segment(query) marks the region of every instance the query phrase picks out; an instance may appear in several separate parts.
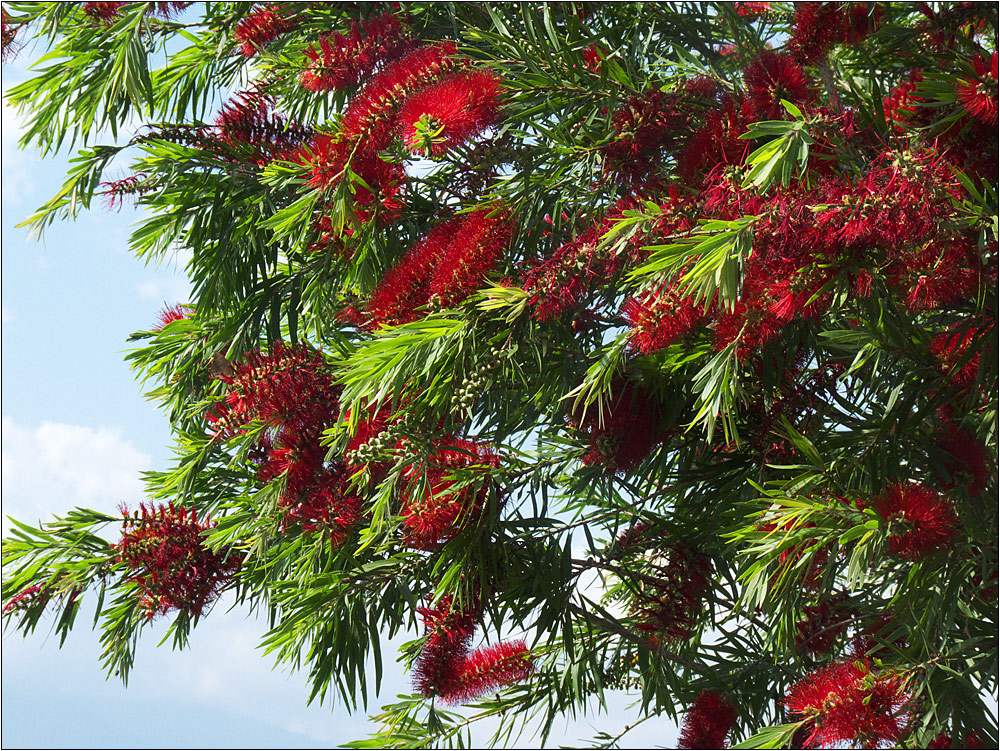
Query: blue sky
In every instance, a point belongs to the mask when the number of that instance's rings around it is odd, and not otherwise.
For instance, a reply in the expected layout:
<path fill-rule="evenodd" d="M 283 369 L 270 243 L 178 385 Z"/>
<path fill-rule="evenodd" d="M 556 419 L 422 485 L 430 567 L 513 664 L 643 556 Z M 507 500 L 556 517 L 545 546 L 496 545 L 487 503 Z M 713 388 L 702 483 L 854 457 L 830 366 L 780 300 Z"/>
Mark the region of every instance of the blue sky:
<path fill-rule="evenodd" d="M 134 506 L 143 499 L 140 471 L 167 466 L 169 433 L 166 419 L 146 400 L 123 359 L 128 334 L 151 326 L 162 307 L 185 300 L 189 290 L 180 261 L 150 268 L 130 255 L 126 244 L 135 213 L 128 209 L 115 213 L 100 208 L 82 214 L 75 222 L 55 224 L 36 242 L 15 226 L 60 188 L 67 154 L 44 160 L 15 146 L 25 121 L 5 105 L 2 114 L 2 477 L 4 532 L 9 530 L 8 515 L 31 523 L 79 505 L 113 513 L 122 501 Z M 256 647 L 266 626 L 222 601 L 194 632 L 189 649 L 179 653 L 156 645 L 168 624 L 157 624 L 141 643 L 129 687 L 103 677 L 98 636 L 89 629 L 93 599 L 85 602 L 78 625 L 61 650 L 44 622 L 28 639 L 9 629 L 2 638 L 2 745 L 6 747 L 162 747 L 328 747 L 367 735 L 369 725 L 362 712 L 352 717 L 341 707 L 307 706 L 306 676 L 277 669 Z M 615 733 L 635 718 L 622 695 L 609 701 L 609 715 L 558 726 L 549 744 L 573 745 L 602 729 Z M 643 723 L 625 739 L 632 746 L 672 745 L 677 730 L 667 719 Z M 381 695 L 372 708 L 410 690 L 400 666 L 389 666 Z M 31 49 L 3 67 L 3 90 L 27 77 Z"/>

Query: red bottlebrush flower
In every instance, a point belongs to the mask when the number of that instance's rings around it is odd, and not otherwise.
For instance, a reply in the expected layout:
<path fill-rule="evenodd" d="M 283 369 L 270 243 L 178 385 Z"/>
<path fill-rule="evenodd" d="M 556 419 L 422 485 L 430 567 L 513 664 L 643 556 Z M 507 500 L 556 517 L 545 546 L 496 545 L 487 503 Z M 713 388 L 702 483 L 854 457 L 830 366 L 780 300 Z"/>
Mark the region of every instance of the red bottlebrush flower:
<path fill-rule="evenodd" d="M 810 674 L 791 687 L 784 703 L 791 713 L 800 715 L 807 720 L 805 727 L 812 730 L 803 745 L 810 748 L 831 747 L 841 743 L 853 743 L 869 748 L 899 743 L 912 718 L 911 700 L 905 677 L 892 672 L 872 673 L 869 661 L 865 658 L 857 661 L 833 663 Z"/>
<path fill-rule="evenodd" d="M 956 85 L 956 91 L 958 100 L 970 115 L 987 125 L 996 126 L 998 122 L 998 53 L 993 53 L 989 63 L 985 62 L 980 55 L 975 56 L 971 62 L 976 74 L 976 78 L 965 78 Z"/>
<path fill-rule="evenodd" d="M 398 59 L 388 64 L 373 76 L 350 102 L 345 112 L 341 125 L 341 132 L 345 141 L 350 144 L 363 143 L 365 152 L 373 153 L 387 148 L 391 142 L 398 122 L 393 116 L 395 109 L 413 92 L 458 69 L 468 67 L 469 61 L 455 56 L 455 45 L 449 41 L 420 47 L 411 50 Z"/>
<path fill-rule="evenodd" d="M 447 703 L 465 703 L 506 686 L 525 680 L 533 674 L 535 669 L 534 662 L 524 641 L 516 640 L 479 648 L 470 654 L 462 664 L 460 676 L 456 686 L 449 692 L 441 692 L 442 699 Z"/>
<path fill-rule="evenodd" d="M 305 532 L 328 532 L 332 547 L 340 547 L 346 542 L 352 530 L 362 517 L 362 500 L 351 493 L 343 466 L 338 466 L 331 470 L 315 471 L 310 485 L 301 491 L 292 492 L 290 480 L 288 489 L 279 500 L 279 506 L 284 509 L 283 526 L 293 523 L 299 524 Z M 317 440 L 316 448 L 322 452 Z"/>
<path fill-rule="evenodd" d="M 890 487 L 872 501 L 872 506 L 878 514 L 889 522 L 887 548 L 891 554 L 907 560 L 914 560 L 948 548 L 957 532 L 958 520 L 948 499 L 934 491 L 917 484 L 900 483 Z"/>
<path fill-rule="evenodd" d="M 360 416 L 355 431 L 348 444 L 346 452 L 347 461 L 349 470 L 354 473 L 367 469 L 373 473 L 377 481 L 383 480 L 383 474 L 389 470 L 390 466 L 386 463 L 378 463 L 371 461 L 370 455 L 376 452 L 376 444 L 380 450 L 384 450 L 389 447 L 384 445 L 387 439 L 381 436 L 389 426 L 392 415 L 392 409 L 386 406 L 377 410 L 371 408 Z M 395 438 L 389 442 L 395 444 Z"/>
<path fill-rule="evenodd" d="M 125 6 L 130 4 L 126 2 L 86 2 L 82 4 L 82 13 L 93 19 L 108 24 L 114 23 L 120 16 Z M 188 7 L 189 2 L 156 2 L 144 11 L 148 15 L 159 15 L 165 18 Z"/>
<path fill-rule="evenodd" d="M 359 221 L 366 222 L 373 218 L 388 219 L 396 215 L 403 206 L 402 197 L 405 191 L 405 170 L 402 164 L 384 160 L 372 151 L 362 150 L 351 156 L 348 142 L 323 134 L 314 137 L 309 147 L 298 154 L 297 160 L 310 167 L 310 185 L 322 191 L 330 190 L 352 173 L 360 180 L 352 180 L 351 188 L 354 212 Z"/>
<path fill-rule="evenodd" d="M 700 187 L 700 180 L 696 179 L 699 173 L 707 174 L 720 165 L 738 165 L 749 152 L 749 142 L 738 138 L 748 130 L 748 125 L 756 119 L 752 104 L 747 99 L 726 97 L 719 108 L 708 112 L 703 126 L 691 135 L 677 159 L 678 174 L 685 183 Z"/>
<path fill-rule="evenodd" d="M 228 558 L 205 547 L 201 535 L 211 527 L 208 520 L 199 521 L 195 511 L 170 505 L 154 507 L 143 505 L 131 516 L 123 506 L 124 517 L 122 540 L 115 545 L 119 559 L 130 571 L 129 581 L 136 583 L 140 593 L 140 604 L 149 619 L 173 610 L 182 610 L 192 616 L 201 616 L 207 607 L 229 583 L 239 564 L 235 555 Z"/>
<path fill-rule="evenodd" d="M 907 646 L 907 642 L 904 636 L 894 636 L 901 633 L 891 614 L 882 614 L 871 620 L 857 631 L 850 644 L 848 654 L 854 659 L 864 660 L 869 657 L 885 659 L 893 654 L 892 647 L 903 651 Z"/>
<path fill-rule="evenodd" d="M 451 437 L 437 442 L 436 451 L 422 463 L 408 466 L 403 473 L 409 485 L 404 493 L 400 514 L 403 518 L 404 542 L 417 549 L 434 550 L 453 538 L 482 515 L 490 494 L 489 478 L 484 479 L 483 474 L 500 467 L 500 457 L 485 444 Z"/>
<path fill-rule="evenodd" d="M 897 132 L 901 132 L 923 120 L 931 110 L 918 106 L 923 102 L 923 98 L 916 92 L 919 84 L 924 80 L 921 71 L 914 70 L 897 86 L 893 88 L 883 102 L 883 107 L 887 124 L 891 124 Z"/>
<path fill-rule="evenodd" d="M 967 734 L 964 744 L 957 747 L 964 749 L 985 749 L 989 748 L 985 741 L 977 731 Z M 927 745 L 926 749 L 952 749 L 954 746 L 950 735 L 946 732 L 942 732 Z"/>
<path fill-rule="evenodd" d="M 855 44 L 874 31 L 880 22 L 882 10 L 874 4 L 865 2 L 841 3 L 800 2 L 796 4 L 795 27 L 788 46 L 800 63 L 815 63 L 825 56 L 834 45 L 842 43 Z"/>
<path fill-rule="evenodd" d="M 127 5 L 127 2 L 86 2 L 82 4 L 81 9 L 84 14 L 93 19 L 106 23 L 113 23 L 121 13 L 123 7 Z"/>
<path fill-rule="evenodd" d="M 651 290 L 639 298 L 628 298 L 624 304 L 622 313 L 634 331 L 629 345 L 643 355 L 666 348 L 702 324 L 707 318 L 703 305 L 693 303 L 691 298 L 682 295 L 679 290 L 679 283 L 663 284 L 659 289 Z"/>
<path fill-rule="evenodd" d="M 760 116 L 771 117 L 780 117 L 785 111 L 779 101 L 783 99 L 793 103 L 802 104 L 810 98 L 809 83 L 804 71 L 789 54 L 766 49 L 761 51 L 760 55 L 744 69 L 744 81 L 750 101 L 754 109 Z"/>
<path fill-rule="evenodd" d="M 991 458 L 984 442 L 967 430 L 953 424 L 942 430 L 937 439 L 937 447 L 943 452 L 942 463 L 946 476 L 938 472 L 939 486 L 944 490 L 950 490 L 960 485 L 964 487 L 970 497 L 977 497 L 982 493 L 991 474 L 990 470 Z"/>
<path fill-rule="evenodd" d="M 245 364 L 235 366 L 234 375 L 221 378 L 232 385 L 222 414 L 215 419 L 224 433 L 234 431 L 252 421 L 268 422 L 277 427 L 301 433 L 307 433 L 330 421 L 338 410 L 339 388 L 334 385 L 320 352 L 311 351 L 305 344 L 293 350 L 278 341 L 267 355 L 258 351 L 248 354 Z"/>
<path fill-rule="evenodd" d="M 975 381 L 979 369 L 980 351 L 985 338 L 993 326 L 992 320 L 985 323 L 976 321 L 971 325 L 954 325 L 948 330 L 936 336 L 929 345 L 929 351 L 937 360 L 941 370 L 953 386 L 965 387 L 970 385 Z"/>
<path fill-rule="evenodd" d="M 726 740 L 736 719 L 735 710 L 723 697 L 715 692 L 706 690 L 701 692 L 686 714 L 677 743 L 677 749 L 722 749 L 727 747 Z"/>
<path fill-rule="evenodd" d="M 735 7 L 737 14 L 742 17 L 752 17 L 766 16 L 771 6 L 771 2 L 735 2 Z"/>
<path fill-rule="evenodd" d="M 709 587 L 710 563 L 706 557 L 682 543 L 676 543 L 666 548 L 657 558 L 663 562 L 657 564 L 654 575 L 639 582 L 641 589 L 630 607 L 640 620 L 636 629 L 657 645 L 686 640 L 691 636 L 702 606 L 703 598 Z"/>
<path fill-rule="evenodd" d="M 430 279 L 463 221 L 462 217 L 456 217 L 438 224 L 423 238 L 410 248 L 402 259 L 389 270 L 372 294 L 368 302 L 368 312 L 373 322 L 395 325 L 416 320 L 420 315 L 417 311 L 428 302 L 430 295 Z"/>
<path fill-rule="evenodd" d="M 498 117 L 500 90 L 500 79 L 490 71 L 467 71 L 446 76 L 408 97 L 400 109 L 398 116 L 403 142 L 415 154 L 439 156 L 470 140 L 495 123 Z"/>
<path fill-rule="evenodd" d="M 600 414 L 596 405 L 592 405 L 583 418 L 574 420 L 576 427 L 588 438 L 589 448 L 582 458 L 584 464 L 604 467 L 607 474 L 624 474 L 629 472 L 650 453 L 659 437 L 656 421 L 658 410 L 653 400 L 645 388 L 635 382 L 617 383 L 612 390 L 613 396 L 604 412 Z"/>
<path fill-rule="evenodd" d="M 845 633 L 848 625 L 846 616 L 852 611 L 849 607 L 845 607 L 846 592 L 834 596 L 821 599 L 818 603 L 803 607 L 803 619 L 796 623 L 796 648 L 799 652 L 816 657 L 830 654 L 838 638 Z"/>
<path fill-rule="evenodd" d="M 186 319 L 191 309 L 187 306 L 183 304 L 176 304 L 176 305 L 168 307 L 163 310 L 158 314 L 157 323 L 153 330 L 158 332 L 174 321 Z"/>
<path fill-rule="evenodd" d="M 454 235 L 444 248 L 433 270 L 428 287 L 429 299 L 445 307 L 452 307 L 463 301 L 474 291 L 484 286 L 486 273 L 494 269 L 509 245 L 514 228 L 509 212 L 502 207 L 486 206 L 456 217 Z"/>
<path fill-rule="evenodd" d="M 283 14 L 284 8 L 279 5 L 265 5 L 256 8 L 238 22 L 233 34 L 234 40 L 241 44 L 242 54 L 247 57 L 255 56 L 257 52 L 279 36 L 285 33 L 294 27 L 296 23 L 295 19 Z"/>
<path fill-rule="evenodd" d="M 414 672 L 414 686 L 424 697 L 453 695 L 459 688 L 462 674 L 480 609 L 476 598 L 463 609 L 455 608 L 451 594 L 441 598 L 436 607 L 418 608 L 424 623 L 427 640 L 419 657 Z"/>
<path fill-rule="evenodd" d="M 310 61 L 299 79 L 302 86 L 308 90 L 316 92 L 337 91 L 356 84 L 370 75 L 379 64 L 397 56 L 405 49 L 409 42 L 399 21 L 393 14 L 387 13 L 369 20 L 352 23 L 347 34 L 337 33 L 323 37 L 320 41 L 318 50 L 311 46 L 305 53 Z"/>
<path fill-rule="evenodd" d="M 625 185 L 638 183 L 646 179 L 662 162 L 662 150 L 674 147 L 689 129 L 689 105 L 685 106 L 681 97 L 651 88 L 629 99 L 612 117 L 613 140 L 601 148 L 605 172 L 613 173 L 617 182 Z"/>
<path fill-rule="evenodd" d="M 974 244 L 964 240 L 956 240 L 942 247 L 934 242 L 912 250 L 907 249 L 900 255 L 887 272 L 887 278 L 905 297 L 907 307 L 912 311 L 941 309 L 976 293 L 979 281 L 979 264 Z"/>

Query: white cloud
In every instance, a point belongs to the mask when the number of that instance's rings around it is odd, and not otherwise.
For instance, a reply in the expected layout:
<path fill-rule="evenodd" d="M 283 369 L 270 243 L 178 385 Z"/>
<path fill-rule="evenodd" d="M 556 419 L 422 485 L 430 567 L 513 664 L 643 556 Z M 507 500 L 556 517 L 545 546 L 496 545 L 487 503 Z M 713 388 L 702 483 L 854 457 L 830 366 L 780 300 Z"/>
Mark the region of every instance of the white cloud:
<path fill-rule="evenodd" d="M 4 514 L 29 523 L 82 506 L 113 513 L 120 502 L 137 503 L 144 495 L 139 472 L 150 467 L 151 457 L 135 448 L 120 429 L 102 426 L 95 428 L 46 421 L 36 427 L 23 427 L 7 416 L 2 418 L 2 486 Z M 10 525 L 5 517 L 3 526 L 5 534 Z"/>

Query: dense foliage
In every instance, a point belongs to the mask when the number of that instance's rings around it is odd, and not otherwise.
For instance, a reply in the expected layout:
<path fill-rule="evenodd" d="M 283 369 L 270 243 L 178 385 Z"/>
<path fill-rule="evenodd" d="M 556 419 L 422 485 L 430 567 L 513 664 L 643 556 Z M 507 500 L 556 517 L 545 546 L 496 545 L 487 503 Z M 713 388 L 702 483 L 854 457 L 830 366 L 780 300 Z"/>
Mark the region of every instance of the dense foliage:
<path fill-rule="evenodd" d="M 382 641 L 409 630 L 419 637 L 402 647 L 415 691 L 378 715 L 385 729 L 359 747 L 467 744 L 473 721 L 490 717 L 500 745 L 621 689 L 636 697 L 636 720 L 684 716 L 679 745 L 995 747 L 997 672 L 997 5 L 992 3 L 8 3 L 4 12 L 4 56 L 33 38 L 51 50 L 7 97 L 30 118 L 24 146 L 77 149 L 64 189 L 25 222 L 37 231 L 100 200 L 145 208 L 130 247 L 145 260 L 185 252 L 194 295 L 135 336 L 129 359 L 168 415 L 176 437 L 176 465 L 148 476 L 148 499 L 117 518 L 81 508 L 37 528 L 19 523 L 3 547 L 6 624 L 29 632 L 50 607 L 63 634 L 93 598 L 109 673 L 128 676 L 139 631 L 167 626 L 180 646 L 223 590 L 271 622 L 261 646 L 283 662 L 307 669 L 313 695 L 357 707 L 379 683 Z M 595 745 L 628 744 L 627 727 L 610 729 Z"/>

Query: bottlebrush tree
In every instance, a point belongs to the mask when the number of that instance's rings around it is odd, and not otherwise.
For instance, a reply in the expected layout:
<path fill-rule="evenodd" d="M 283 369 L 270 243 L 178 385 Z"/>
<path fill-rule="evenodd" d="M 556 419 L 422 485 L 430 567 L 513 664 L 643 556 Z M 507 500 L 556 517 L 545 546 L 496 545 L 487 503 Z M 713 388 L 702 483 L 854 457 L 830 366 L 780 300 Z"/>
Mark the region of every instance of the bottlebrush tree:
<path fill-rule="evenodd" d="M 384 729 L 356 747 L 468 744 L 474 721 L 491 718 L 494 743 L 547 735 L 561 714 L 584 712 L 612 690 L 634 696 L 636 721 L 596 737 L 596 746 L 626 745 L 629 726 L 667 716 L 681 723 L 680 746 L 996 747 L 997 667 L 997 5 L 992 3 L 8 3 L 4 12 L 4 57 L 34 38 L 51 51 L 7 98 L 29 118 L 23 146 L 77 149 L 65 187 L 25 222 L 36 231 L 93 204 L 133 201 L 145 210 L 130 247 L 143 260 L 185 250 L 194 294 L 134 336 L 129 360 L 171 420 L 179 459 L 118 517 L 80 508 L 36 528 L 20 522 L 2 545 L 7 626 L 29 632 L 50 608 L 63 636 L 82 608 L 95 607 L 109 673 L 127 677 L 142 629 L 166 629 L 181 646 L 221 592 L 270 619 L 261 645 L 283 662 L 306 667 L 313 697 L 339 696 L 353 708 L 378 686 L 381 640 L 409 631 L 417 638 L 401 648 L 415 690 L 377 716 Z M 131 172 L 113 180 L 111 161 Z"/>

